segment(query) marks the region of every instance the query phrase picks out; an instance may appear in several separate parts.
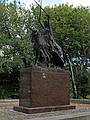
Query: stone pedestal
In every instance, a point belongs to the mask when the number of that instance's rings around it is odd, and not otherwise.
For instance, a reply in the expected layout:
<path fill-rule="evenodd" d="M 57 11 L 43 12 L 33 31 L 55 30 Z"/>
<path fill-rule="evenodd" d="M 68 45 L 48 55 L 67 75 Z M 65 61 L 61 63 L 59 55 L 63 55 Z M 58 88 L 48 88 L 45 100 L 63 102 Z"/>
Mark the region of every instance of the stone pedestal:
<path fill-rule="evenodd" d="M 21 70 L 20 75 L 20 96 L 19 105 L 18 107 L 14 107 L 14 110 L 21 111 L 26 113 L 30 113 L 45 112 L 58 110 L 73 109 L 76 107 L 70 105 L 69 88 L 70 88 L 69 83 L 69 72 L 65 70 L 60 69 L 48 68 L 39 68 L 33 67 L 31 68 L 25 68 Z"/>

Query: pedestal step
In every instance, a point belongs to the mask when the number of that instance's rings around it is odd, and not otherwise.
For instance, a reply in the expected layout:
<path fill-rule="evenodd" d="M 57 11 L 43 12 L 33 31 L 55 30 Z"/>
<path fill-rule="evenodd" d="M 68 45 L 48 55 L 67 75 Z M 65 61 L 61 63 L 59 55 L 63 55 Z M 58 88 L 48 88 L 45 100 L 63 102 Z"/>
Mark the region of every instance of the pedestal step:
<path fill-rule="evenodd" d="M 64 105 L 60 106 L 54 106 L 40 107 L 31 108 L 19 106 L 15 106 L 14 109 L 15 110 L 19 112 L 28 113 L 26 114 L 39 113 L 46 112 L 57 111 L 64 110 L 75 109 L 75 106 L 71 105 Z"/>

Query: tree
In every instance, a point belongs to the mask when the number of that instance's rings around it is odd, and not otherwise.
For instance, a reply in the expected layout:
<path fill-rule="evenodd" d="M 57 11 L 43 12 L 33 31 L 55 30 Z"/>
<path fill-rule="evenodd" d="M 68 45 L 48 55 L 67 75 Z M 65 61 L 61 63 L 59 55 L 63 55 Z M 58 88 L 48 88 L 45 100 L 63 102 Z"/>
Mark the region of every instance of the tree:
<path fill-rule="evenodd" d="M 0 82 L 2 83 L 4 78 L 5 79 L 8 81 L 8 85 L 10 82 L 11 86 L 15 86 L 15 83 L 16 85 L 18 80 L 19 74 L 19 72 L 20 68 L 24 67 L 31 66 L 34 60 L 33 50 L 31 42 L 30 30 L 29 29 L 27 26 L 28 24 L 27 22 L 29 15 L 28 11 L 23 8 L 21 8 L 20 3 L 18 6 L 16 2 L 8 4 L 6 4 L 3 2 L 1 3 L 0 4 L 0 54 L 1 52 L 0 57 Z M 10 91 L 10 86 L 9 89 Z"/>

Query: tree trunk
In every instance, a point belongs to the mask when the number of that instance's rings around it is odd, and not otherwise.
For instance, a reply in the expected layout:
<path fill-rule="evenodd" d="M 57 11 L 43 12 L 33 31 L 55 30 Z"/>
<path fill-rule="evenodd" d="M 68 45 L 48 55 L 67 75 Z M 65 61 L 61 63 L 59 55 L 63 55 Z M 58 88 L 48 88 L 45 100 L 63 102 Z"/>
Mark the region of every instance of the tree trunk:
<path fill-rule="evenodd" d="M 75 80 L 74 76 L 73 67 L 70 59 L 68 58 L 70 57 L 67 57 L 70 69 L 72 81 L 73 90 L 74 98 L 75 98 L 79 97 L 77 95 L 77 90 Z"/>

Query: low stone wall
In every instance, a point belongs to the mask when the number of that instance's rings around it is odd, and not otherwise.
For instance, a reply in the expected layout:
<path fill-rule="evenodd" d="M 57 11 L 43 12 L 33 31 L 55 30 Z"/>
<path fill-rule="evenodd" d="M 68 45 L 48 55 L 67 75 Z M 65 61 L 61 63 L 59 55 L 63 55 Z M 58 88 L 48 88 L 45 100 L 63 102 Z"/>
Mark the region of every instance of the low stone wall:
<path fill-rule="evenodd" d="M 70 101 L 71 103 L 82 104 L 90 104 L 90 100 L 88 99 L 71 99 Z"/>
<path fill-rule="evenodd" d="M 18 105 L 19 103 L 19 99 L 0 99 L 0 106 L 6 104 L 14 104 Z M 88 99 L 70 99 L 70 103 L 73 104 L 88 104 L 89 105 L 90 104 L 90 100 Z"/>
<path fill-rule="evenodd" d="M 13 106 L 19 105 L 19 100 L 17 99 L 1 99 L 0 102 L 0 108 L 13 108 Z"/>
<path fill-rule="evenodd" d="M 0 99 L 0 103 L 8 103 L 12 102 L 13 104 L 15 102 L 19 102 L 19 99 Z"/>

